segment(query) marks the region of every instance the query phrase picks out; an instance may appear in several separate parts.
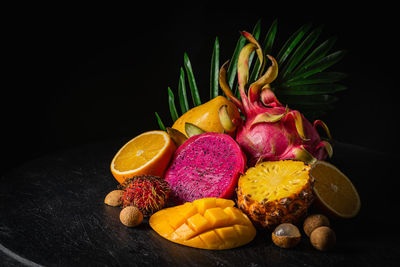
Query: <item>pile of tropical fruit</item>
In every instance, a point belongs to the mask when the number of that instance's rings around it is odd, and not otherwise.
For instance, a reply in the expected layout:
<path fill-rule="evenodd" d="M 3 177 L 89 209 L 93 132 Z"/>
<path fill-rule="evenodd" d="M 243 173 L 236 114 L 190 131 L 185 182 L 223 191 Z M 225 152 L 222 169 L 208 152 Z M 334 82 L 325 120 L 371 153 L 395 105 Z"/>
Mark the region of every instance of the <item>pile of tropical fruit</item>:
<path fill-rule="evenodd" d="M 105 197 L 105 203 L 112 206 L 122 206 L 120 217 L 122 223 L 128 226 L 137 226 L 146 216 L 153 230 L 163 237 L 178 244 L 205 249 L 228 249 L 244 245 L 252 241 L 258 229 L 270 231 L 272 240 L 278 247 L 287 248 L 297 245 L 301 238 L 300 226 L 314 247 L 320 250 L 328 250 L 334 246 L 336 238 L 328 218 L 351 218 L 357 215 L 360 208 L 360 199 L 356 189 L 348 177 L 325 159 L 333 155 L 330 132 L 326 124 L 319 119 L 311 123 L 303 113 L 279 102 L 277 95 L 288 101 L 304 102 L 304 97 L 309 99 L 310 105 L 307 110 L 317 110 L 321 103 L 326 106 L 332 98 L 331 94 L 344 88 L 334 84 L 343 74 L 323 71 L 341 58 L 341 51 L 326 55 L 333 42 L 328 40 L 317 47 L 306 56 L 320 33 L 321 27 L 306 35 L 311 26 L 306 25 L 301 28 L 288 40 L 275 59 L 270 54 L 276 31 L 276 20 L 268 32 L 263 45 L 259 44 L 259 23 L 252 34 L 243 30 L 230 65 L 228 61 L 219 68 L 219 44 L 216 38 L 212 59 L 210 100 L 202 105 L 194 78 L 190 61 L 185 53 L 185 65 L 194 106 L 189 108 L 185 86 L 185 76 L 182 68 L 178 91 L 182 114 L 179 118 L 175 105 L 172 90 L 168 87 L 171 116 L 174 122 L 172 127 L 165 127 L 157 112 L 156 116 L 161 130 L 147 131 L 133 138 L 117 152 L 111 163 L 111 172 L 120 184 L 119 189 L 111 192 Z M 318 210 L 318 214 L 308 214 L 312 207 Z M 223 92 L 219 96 L 219 87 Z M 319 133 L 324 131 L 324 138 Z"/>

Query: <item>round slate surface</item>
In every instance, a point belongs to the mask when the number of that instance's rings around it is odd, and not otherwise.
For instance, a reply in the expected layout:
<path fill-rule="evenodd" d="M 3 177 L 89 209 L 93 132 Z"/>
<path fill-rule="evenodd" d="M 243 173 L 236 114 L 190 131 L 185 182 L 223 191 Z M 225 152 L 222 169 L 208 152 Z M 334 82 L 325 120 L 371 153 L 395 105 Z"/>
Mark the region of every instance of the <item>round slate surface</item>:
<path fill-rule="evenodd" d="M 392 217 L 398 209 L 393 207 L 396 203 L 396 183 L 385 155 L 361 147 L 340 143 L 335 143 L 335 155 L 332 162 L 351 178 L 360 194 L 363 205 L 359 214 L 355 219 L 332 221 L 331 224 L 337 235 L 337 244 L 335 249 L 329 252 L 320 252 L 312 248 L 304 234 L 301 242 L 295 249 L 282 249 L 275 246 L 271 241 L 269 232 L 259 230 L 255 239 L 247 245 L 239 248 L 223 251 L 202 250 L 178 245 L 162 238 L 150 228 L 146 220 L 138 228 L 127 228 L 118 221 L 120 208 L 110 207 L 103 204 L 104 197 L 109 191 L 116 189 L 117 183 L 109 171 L 109 164 L 113 156 L 127 140 L 114 140 L 79 147 L 54 153 L 32 160 L 5 174 L 0 179 L 0 263 L 9 266 L 29 265 L 60 266 L 189 266 L 337 266 L 341 265 L 374 266 L 393 266 L 399 262 L 400 247 L 397 243 L 396 232 L 389 230 L 396 225 Z"/>

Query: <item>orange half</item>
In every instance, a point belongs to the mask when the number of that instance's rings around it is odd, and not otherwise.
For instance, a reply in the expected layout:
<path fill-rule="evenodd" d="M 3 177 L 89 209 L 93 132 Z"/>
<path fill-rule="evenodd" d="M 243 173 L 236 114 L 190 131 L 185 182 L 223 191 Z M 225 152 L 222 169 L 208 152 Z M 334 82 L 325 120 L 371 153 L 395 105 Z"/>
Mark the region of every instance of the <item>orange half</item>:
<path fill-rule="evenodd" d="M 167 133 L 163 131 L 148 131 L 137 136 L 128 142 L 117 152 L 112 161 L 110 167 L 113 175 L 119 183 L 123 183 L 127 179 L 139 175 L 152 175 L 162 177 L 176 149 L 176 145 L 175 144 Z"/>
<path fill-rule="evenodd" d="M 324 161 L 318 161 L 311 167 L 310 175 L 315 179 L 314 187 L 314 191 L 316 198 L 317 206 L 323 209 L 326 213 L 332 217 L 347 218 L 355 217 L 359 212 L 361 205 L 360 197 L 356 189 L 350 179 L 337 168 L 333 165 Z"/>

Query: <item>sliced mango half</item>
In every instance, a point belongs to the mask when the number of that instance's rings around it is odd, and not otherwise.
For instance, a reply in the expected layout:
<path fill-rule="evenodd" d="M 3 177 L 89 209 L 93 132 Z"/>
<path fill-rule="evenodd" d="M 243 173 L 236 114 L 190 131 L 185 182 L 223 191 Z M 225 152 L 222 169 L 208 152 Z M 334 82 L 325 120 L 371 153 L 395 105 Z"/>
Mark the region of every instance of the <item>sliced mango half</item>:
<path fill-rule="evenodd" d="M 149 223 L 153 230 L 163 237 L 171 241 L 179 244 L 197 248 L 205 249 L 220 250 L 235 248 L 246 244 L 252 241 L 256 234 L 256 229 L 246 215 L 239 209 L 233 206 L 236 204 L 231 200 L 216 198 L 203 198 L 177 206 L 161 210 L 157 212 L 150 217 Z"/>

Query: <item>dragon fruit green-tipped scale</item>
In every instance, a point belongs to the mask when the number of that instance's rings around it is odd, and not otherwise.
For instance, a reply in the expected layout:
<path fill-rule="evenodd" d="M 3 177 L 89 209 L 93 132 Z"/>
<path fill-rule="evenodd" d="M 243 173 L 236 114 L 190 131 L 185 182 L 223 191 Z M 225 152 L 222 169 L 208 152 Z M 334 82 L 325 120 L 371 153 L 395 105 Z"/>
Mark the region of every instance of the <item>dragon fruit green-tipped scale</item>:
<path fill-rule="evenodd" d="M 205 132 L 191 137 L 177 149 L 170 164 L 165 174 L 165 179 L 171 187 L 173 200 L 178 204 L 188 202 L 206 197 L 232 198 L 240 174 L 243 173 L 246 167 L 246 158 L 241 149 L 235 140 L 227 134 L 219 133 Z"/>
<path fill-rule="evenodd" d="M 238 108 L 245 117 L 244 121 L 237 122 L 231 122 L 222 106 L 220 110 L 220 120 L 222 125 L 227 125 L 230 127 L 225 126 L 226 132 L 232 132 L 234 127 L 236 131 L 236 140 L 244 151 L 249 161 L 247 165 L 252 166 L 261 161 L 291 159 L 300 159 L 306 161 L 313 159 L 322 160 L 332 155 L 332 146 L 326 141 L 321 139 L 316 129 L 317 126 L 321 126 L 326 132 L 330 140 L 330 134 L 326 124 L 317 119 L 312 125 L 298 110 L 292 110 L 284 106 L 278 101 L 269 84 L 273 82 L 278 75 L 278 65 L 275 59 L 269 55 L 266 56 L 271 60 L 272 64 L 264 74 L 256 81 L 248 86 L 249 74 L 249 57 L 255 51 L 261 63 L 260 74 L 265 66 L 265 58 L 260 46 L 253 36 L 247 32 L 242 32 L 242 35 L 250 42 L 243 47 L 240 53 L 237 64 L 239 89 L 241 100 L 234 96 L 226 80 L 226 74 L 228 62 L 223 65 L 220 71 L 219 82 L 223 91 Z M 248 92 L 244 91 L 248 88 Z"/>

